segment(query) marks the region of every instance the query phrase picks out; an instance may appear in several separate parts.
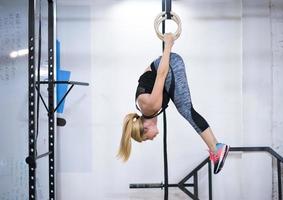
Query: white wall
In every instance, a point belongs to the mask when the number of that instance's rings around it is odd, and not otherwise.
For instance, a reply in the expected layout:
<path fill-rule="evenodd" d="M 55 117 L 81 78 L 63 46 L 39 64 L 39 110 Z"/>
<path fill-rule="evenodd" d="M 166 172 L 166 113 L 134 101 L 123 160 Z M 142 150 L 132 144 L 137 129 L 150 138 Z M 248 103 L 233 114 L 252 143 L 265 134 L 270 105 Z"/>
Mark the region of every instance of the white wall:
<path fill-rule="evenodd" d="M 91 93 L 96 90 L 91 78 L 91 45 L 90 41 L 91 35 L 90 18 L 91 8 L 84 6 L 64 6 L 64 8 L 58 6 L 57 15 L 57 38 L 60 42 L 61 46 L 61 70 L 71 71 L 70 80 L 90 83 L 90 87 L 80 86 L 75 86 L 68 95 L 65 101 L 64 112 L 59 115 L 67 120 L 66 127 L 58 127 L 57 132 L 57 170 L 58 174 L 57 178 L 58 186 L 57 191 L 58 199 L 83 199 L 86 187 L 95 178 L 91 178 L 92 173 L 92 159 L 94 159 L 92 148 L 95 144 L 92 143 L 92 139 L 93 131 L 91 131 L 92 124 L 91 113 Z M 90 178 L 87 182 L 85 176 Z M 89 193 L 94 190 L 89 189 Z"/>
<path fill-rule="evenodd" d="M 273 100 L 272 104 L 273 108 L 272 113 L 272 145 L 276 151 L 283 155 L 283 136 L 282 138 L 283 122 L 282 104 L 283 98 L 283 83 L 282 85 L 283 70 L 282 66 L 283 60 L 283 44 L 282 40 L 283 30 L 283 14 L 282 10 L 283 2 L 279 0 L 273 0 L 272 3 L 270 15 L 271 15 L 271 22 L 272 44 L 271 42 L 272 50 L 272 59 L 273 93 Z M 278 181 L 277 176 L 277 172 L 274 172 L 273 181 L 276 186 Z M 275 195 L 277 192 L 279 188 L 275 187 L 273 189 Z M 276 166 L 276 161 L 273 165 L 273 169 L 277 169 Z M 281 166 L 281 173 L 282 171 L 281 178 L 283 175 L 283 171 L 282 173 L 283 166 Z"/>
<path fill-rule="evenodd" d="M 62 58 L 61 58 L 63 69 L 71 70 L 75 80 L 90 82 L 90 87 L 76 89 L 65 105 L 65 116 L 68 120 L 67 126 L 59 130 L 59 149 L 58 197 L 63 200 L 88 199 L 110 200 L 141 199 L 163 199 L 163 190 L 128 190 L 129 183 L 159 182 L 163 180 L 162 134 L 153 141 L 142 144 L 133 143 L 132 156 L 125 165 L 115 158 L 121 134 L 121 126 L 124 115 L 128 112 L 135 111 L 134 96 L 138 78 L 148 64 L 161 53 L 161 43 L 155 35 L 153 28 L 154 17 L 161 11 L 161 1 L 155 1 L 107 1 L 85 2 L 79 5 L 75 2 L 58 1 L 58 37 L 61 41 Z M 180 15 L 183 25 L 182 35 L 175 44 L 173 51 L 181 54 L 186 64 L 189 83 L 195 108 L 207 119 L 219 140 L 228 143 L 232 146 L 274 146 L 278 149 L 282 142 L 272 142 L 282 140 L 279 102 L 282 97 L 282 81 L 278 78 L 281 71 L 282 60 L 277 50 L 282 50 L 282 45 L 277 46 L 282 39 L 281 31 L 274 24 L 283 23 L 270 13 L 269 2 L 264 0 L 258 1 L 203 1 L 173 1 L 173 10 Z M 238 154 L 231 153 L 222 172 L 213 178 L 213 191 L 214 199 L 245 200 L 255 199 L 262 200 L 270 200 L 272 195 L 272 165 L 270 157 L 266 154 Z M 168 130 L 169 183 L 176 183 L 186 175 L 207 156 L 207 148 L 192 128 L 177 112 L 172 102 L 167 110 Z M 207 174 L 205 169 L 199 175 L 199 191 L 200 199 L 208 199 Z M 179 190 L 170 190 L 170 199 L 190 199 Z M 162 118 L 159 118 L 159 126 L 162 131 Z M 274 3 L 279 6 L 279 1 Z"/>
<path fill-rule="evenodd" d="M 0 106 L 0 199 L 28 199 L 28 168 L 25 161 L 28 151 L 28 141 L 27 137 L 28 133 L 28 124 L 27 120 L 28 116 L 28 97 L 27 93 L 28 87 L 27 56 L 22 56 L 14 58 L 10 57 L 11 52 L 27 48 L 27 36 L 28 32 L 27 27 L 27 2 L 17 1 L 8 1 L 2 0 L 0 3 L 0 91 L 1 95 Z M 22 37 L 24 34 L 26 37 Z"/>
<path fill-rule="evenodd" d="M 271 56 L 271 38 L 269 6 L 269 1 L 243 1 L 243 84 L 243 118 L 244 146 L 271 146 L 271 131 L 272 123 L 271 119 L 272 111 L 272 79 Z M 242 183 L 250 186 L 247 188 L 243 187 L 243 195 L 244 199 L 271 199 L 272 177 L 271 172 L 271 159 L 263 154 L 244 154 L 242 159 L 243 161 L 244 169 L 241 175 L 242 179 Z M 254 158 L 258 158 L 257 162 L 251 162 Z M 260 187 L 262 192 L 256 192 Z M 261 177 L 257 175 L 261 173 Z M 248 179 L 245 177 L 253 177 Z"/>

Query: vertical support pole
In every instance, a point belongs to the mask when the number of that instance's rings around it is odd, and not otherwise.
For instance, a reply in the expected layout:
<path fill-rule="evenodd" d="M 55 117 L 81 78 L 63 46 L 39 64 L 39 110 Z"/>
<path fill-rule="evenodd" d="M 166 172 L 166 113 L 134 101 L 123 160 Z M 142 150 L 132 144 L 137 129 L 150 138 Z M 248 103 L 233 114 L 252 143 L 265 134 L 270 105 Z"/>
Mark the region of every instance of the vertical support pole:
<path fill-rule="evenodd" d="M 164 109 L 163 114 L 163 127 L 164 125 L 163 132 L 164 132 L 163 139 L 163 147 L 164 165 L 164 200 L 168 200 L 169 191 L 168 190 L 168 167 L 167 150 L 167 123 L 166 116 L 166 112 Z M 171 0 L 162 0 L 162 11 L 170 12 L 171 10 Z M 165 31 L 165 21 L 162 21 L 162 32 L 164 35 Z M 164 40 L 162 43 L 162 49 L 164 52 L 164 46 L 165 48 Z"/>
<path fill-rule="evenodd" d="M 281 200 L 282 200 L 282 191 L 281 176 L 281 163 L 279 159 L 277 159 L 277 168 L 278 182 L 278 199 Z"/>
<path fill-rule="evenodd" d="M 49 153 L 50 151 L 49 158 L 49 199 L 51 200 L 55 200 L 55 158 L 54 160 L 55 154 L 54 148 L 55 144 L 55 135 L 54 108 L 54 4 L 53 0 L 48 0 L 48 82 L 49 80 L 48 87 L 48 107 L 49 111 L 48 116 L 48 121 L 49 143 Z"/>
<path fill-rule="evenodd" d="M 167 5 L 164 4 L 166 4 L 165 1 L 166 0 L 162 0 L 162 12 L 166 11 L 165 10 L 165 6 Z M 162 34 L 166 33 L 165 32 L 165 21 L 162 21 Z M 165 44 L 163 40 L 162 43 L 162 51 L 164 51 Z"/>
<path fill-rule="evenodd" d="M 194 195 L 197 199 L 198 197 L 198 175 L 197 170 L 194 174 L 193 179 L 194 177 Z"/>
<path fill-rule="evenodd" d="M 209 191 L 209 200 L 212 200 L 212 170 L 211 163 L 212 162 L 208 161 L 208 177 Z"/>
<path fill-rule="evenodd" d="M 28 59 L 28 96 L 29 94 L 28 101 L 28 119 L 29 127 L 28 125 L 29 135 L 29 142 L 28 140 L 29 148 L 28 146 L 29 152 L 29 158 L 32 158 L 32 160 L 35 160 L 36 156 L 35 141 L 36 140 L 35 135 L 35 60 L 35 5 L 35 0 L 29 0 L 28 17 L 28 46 L 29 50 Z M 31 162 L 30 164 L 29 162 L 29 200 L 35 200 L 36 198 L 36 166 L 35 162 Z"/>
<path fill-rule="evenodd" d="M 168 200 L 168 167 L 167 150 L 167 127 L 166 112 L 164 109 L 163 116 L 164 134 L 163 138 L 164 137 L 163 143 L 163 147 L 164 153 L 163 151 L 164 157 L 164 200 Z"/>
<path fill-rule="evenodd" d="M 171 19 L 171 13 L 170 15 L 172 2 L 171 0 L 166 0 L 166 9 L 167 19 Z"/>

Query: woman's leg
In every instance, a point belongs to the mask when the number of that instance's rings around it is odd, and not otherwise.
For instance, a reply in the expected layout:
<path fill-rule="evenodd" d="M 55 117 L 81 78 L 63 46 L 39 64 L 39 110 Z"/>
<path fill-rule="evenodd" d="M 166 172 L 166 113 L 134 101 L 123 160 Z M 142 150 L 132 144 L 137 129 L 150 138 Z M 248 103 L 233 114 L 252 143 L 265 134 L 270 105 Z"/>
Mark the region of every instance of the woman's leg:
<path fill-rule="evenodd" d="M 170 58 L 170 69 L 166 78 L 165 85 L 165 89 L 174 103 L 178 111 L 193 127 L 200 135 L 201 137 L 207 145 L 210 151 L 210 158 L 214 165 L 214 172 L 215 174 L 219 173 L 223 166 L 229 151 L 229 146 L 225 144 L 218 143 L 213 133 L 205 119 L 199 114 L 194 110 L 191 100 L 190 92 L 186 76 L 185 66 L 183 61 L 181 57 L 175 53 L 171 53 Z M 156 69 L 158 67 L 160 59 L 154 61 Z"/>
<path fill-rule="evenodd" d="M 215 152 L 216 150 L 216 145 L 218 142 L 213 133 L 210 127 L 207 128 L 207 129 L 203 131 L 200 135 L 203 140 L 211 151 Z"/>
<path fill-rule="evenodd" d="M 217 141 L 213 133 L 205 119 L 198 113 L 194 109 L 192 104 L 190 92 L 187 80 L 185 67 L 184 63 L 182 59 L 179 55 L 175 53 L 171 53 L 170 58 L 170 69 L 166 78 L 165 84 L 165 88 L 176 107 L 178 111 L 192 126 L 200 135 L 211 151 L 216 151 L 216 145 Z M 154 61 L 154 63 L 157 70 L 160 60 L 160 58 Z"/>

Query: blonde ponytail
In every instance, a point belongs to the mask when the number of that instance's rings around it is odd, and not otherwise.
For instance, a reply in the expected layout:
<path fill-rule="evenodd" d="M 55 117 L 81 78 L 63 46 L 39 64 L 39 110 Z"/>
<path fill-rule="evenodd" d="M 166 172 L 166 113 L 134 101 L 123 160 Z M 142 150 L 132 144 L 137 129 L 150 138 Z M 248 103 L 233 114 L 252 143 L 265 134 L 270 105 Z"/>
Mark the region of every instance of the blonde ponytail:
<path fill-rule="evenodd" d="M 118 157 L 122 159 L 125 163 L 128 160 L 131 152 L 131 137 L 138 142 L 142 142 L 144 139 L 142 136 L 143 131 L 143 127 L 141 117 L 136 113 L 130 113 L 125 116 L 123 124 L 122 135 L 120 143 L 120 149 L 119 147 Z"/>

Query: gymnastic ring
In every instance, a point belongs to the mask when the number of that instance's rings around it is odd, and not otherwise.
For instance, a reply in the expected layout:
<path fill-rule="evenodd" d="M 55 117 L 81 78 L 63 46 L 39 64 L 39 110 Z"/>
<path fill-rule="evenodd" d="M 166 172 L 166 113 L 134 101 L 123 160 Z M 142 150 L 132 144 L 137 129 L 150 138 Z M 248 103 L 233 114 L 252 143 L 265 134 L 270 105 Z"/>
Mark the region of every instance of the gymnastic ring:
<path fill-rule="evenodd" d="M 167 19 L 166 14 L 166 12 L 164 11 L 157 15 L 154 21 L 154 25 L 155 31 L 159 39 L 163 41 L 164 39 L 164 34 L 160 33 L 159 28 L 160 25 L 162 21 L 165 21 Z M 178 27 L 176 31 L 173 35 L 174 35 L 174 40 L 178 39 L 180 35 L 182 30 L 182 26 L 180 18 L 177 14 L 171 11 L 170 14 L 172 15 L 171 19 L 178 25 Z"/>

